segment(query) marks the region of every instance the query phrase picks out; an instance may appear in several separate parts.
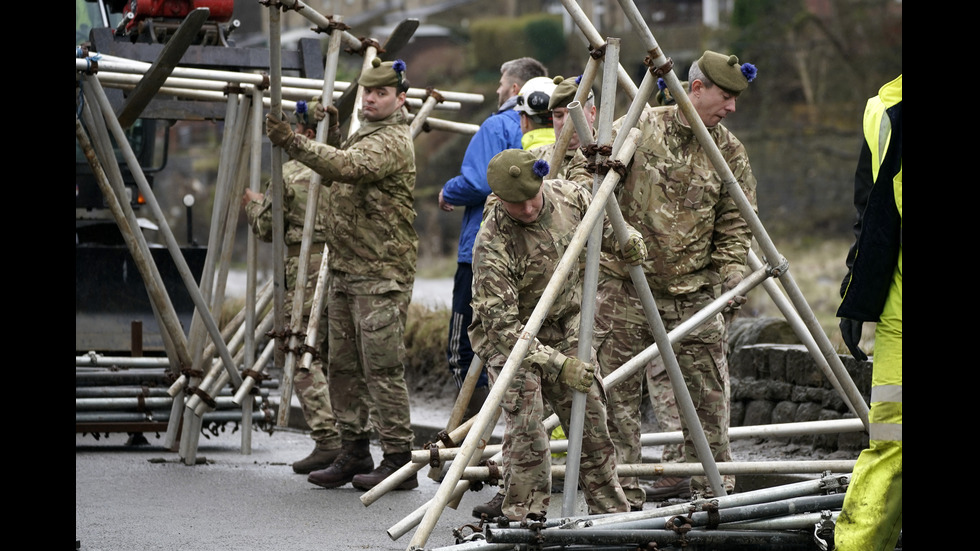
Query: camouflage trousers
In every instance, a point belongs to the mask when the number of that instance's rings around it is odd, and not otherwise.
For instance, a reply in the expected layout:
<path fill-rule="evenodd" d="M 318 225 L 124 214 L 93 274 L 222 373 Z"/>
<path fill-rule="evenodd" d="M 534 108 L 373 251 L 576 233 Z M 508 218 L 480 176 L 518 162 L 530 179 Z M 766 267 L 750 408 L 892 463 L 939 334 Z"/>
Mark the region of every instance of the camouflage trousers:
<path fill-rule="evenodd" d="M 548 383 L 538 372 L 521 365 L 503 396 L 500 406 L 505 414 L 506 426 L 502 447 L 504 478 L 503 482 L 504 496 L 502 513 L 512 519 L 520 520 L 530 513 L 545 516 L 550 505 L 552 481 L 549 433 L 545 428 L 544 421 L 548 415 L 545 402 L 554 410 L 563 426 L 569 427 L 573 391 L 561 382 Z M 601 383 L 598 379 L 587 394 L 580 467 L 579 485 L 583 490 L 590 514 L 594 514 L 629 511 L 629 506 L 616 475 L 616 454 L 607 429 L 605 405 Z M 492 380 L 497 379 L 506 357 L 498 356 L 487 363 Z"/>
<path fill-rule="evenodd" d="M 313 359 L 308 370 L 298 368 L 304 348 L 297 349 L 296 368 L 293 379 L 294 390 L 301 405 L 305 421 L 311 430 L 311 438 L 319 445 L 325 448 L 338 448 L 341 444 L 340 436 L 331 404 L 328 385 L 323 360 L 326 356 L 326 336 L 328 321 L 324 311 L 321 315 L 313 350 Z M 305 342 L 321 256 L 320 254 L 312 254 L 309 264 L 309 272 L 304 298 L 304 306 L 302 326 L 298 337 Z M 287 326 L 291 326 L 291 313 L 298 268 L 298 258 L 288 257 L 285 269 L 287 291 L 285 295 L 286 321 Z"/>
<path fill-rule="evenodd" d="M 719 315 L 698 327 L 674 346 L 674 352 L 716 463 L 731 461 L 728 431 L 730 420 L 730 393 L 728 369 L 724 346 L 725 327 L 723 317 Z M 638 372 L 609 391 L 610 432 L 617 447 L 617 454 L 623 464 L 642 462 L 639 425 L 642 379 L 646 375 L 651 400 L 662 430 L 684 430 L 685 442 L 683 447 L 665 447 L 663 461 L 699 462 L 693 442 L 679 415 L 674 394 L 660 357 L 646 364 L 642 372 Z M 610 279 L 600 282 L 596 311 L 596 340 L 600 370 L 605 374 L 611 372 L 640 352 L 655 343 L 632 282 Z M 668 332 L 693 315 L 715 298 L 708 290 L 677 296 L 654 296 L 662 320 Z M 621 481 L 631 503 L 646 497 L 635 478 Z M 705 476 L 692 477 L 692 490 L 703 491 L 710 487 Z M 734 490 L 735 476 L 727 475 L 722 478 L 728 491 Z"/>
<path fill-rule="evenodd" d="M 328 342 L 328 379 L 332 404 L 343 441 L 367 440 L 372 436 L 372 430 L 376 430 L 385 454 L 411 451 L 414 438 L 411 426 L 409 399 L 405 376 L 405 359 L 404 330 L 411 292 L 395 290 L 381 281 L 375 290 L 384 292 L 370 293 L 371 285 L 363 281 L 351 282 L 345 274 L 333 273 L 328 292 L 327 314 L 329 319 Z"/>

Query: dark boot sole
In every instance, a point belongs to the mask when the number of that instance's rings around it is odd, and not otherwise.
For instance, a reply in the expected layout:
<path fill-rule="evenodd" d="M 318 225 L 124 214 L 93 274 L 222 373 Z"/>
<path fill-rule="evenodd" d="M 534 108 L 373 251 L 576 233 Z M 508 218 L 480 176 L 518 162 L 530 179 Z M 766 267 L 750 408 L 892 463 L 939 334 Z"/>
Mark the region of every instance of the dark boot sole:
<path fill-rule="evenodd" d="M 418 487 L 418 483 L 417 476 L 416 476 L 403 482 L 399 485 L 391 489 L 392 491 L 410 490 Z M 365 491 L 369 490 L 381 483 L 371 484 L 365 483 L 362 481 L 358 481 L 352 480 L 352 486 L 357 489 Z"/>
<path fill-rule="evenodd" d="M 308 482 L 324 488 L 330 489 L 339 487 L 351 483 L 354 477 L 359 474 L 365 474 L 370 473 L 373 469 L 373 467 L 361 472 L 350 473 L 350 475 L 342 479 L 327 482 L 323 482 L 315 480 L 311 477 L 308 477 Z"/>
<path fill-rule="evenodd" d="M 319 482 L 308 477 L 308 482 L 321 487 L 329 489 L 336 488 L 347 484 L 351 482 L 353 477 L 350 477 L 336 481 L 328 482 Z"/>
<path fill-rule="evenodd" d="M 302 466 L 298 468 L 294 465 L 293 468 L 294 473 L 299 474 L 305 474 L 307 475 L 315 471 L 322 470 L 329 468 L 333 461 L 328 462 L 311 466 Z"/>

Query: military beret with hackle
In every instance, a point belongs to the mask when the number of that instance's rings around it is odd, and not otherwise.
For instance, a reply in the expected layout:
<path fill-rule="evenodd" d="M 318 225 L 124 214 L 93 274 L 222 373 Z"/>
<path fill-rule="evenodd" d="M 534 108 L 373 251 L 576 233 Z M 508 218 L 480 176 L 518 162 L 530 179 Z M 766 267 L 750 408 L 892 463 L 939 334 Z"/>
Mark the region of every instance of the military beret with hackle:
<path fill-rule="evenodd" d="M 578 91 L 578 87 L 581 81 L 581 75 L 573 79 L 566 79 L 561 76 L 557 76 L 553 78 L 556 87 L 550 98 L 548 109 L 553 110 L 556 108 L 566 108 L 568 104 L 573 101 Z M 589 96 L 590 98 L 593 94 L 590 89 Z"/>
<path fill-rule="evenodd" d="M 295 122 L 302 125 L 307 128 L 316 128 L 316 122 L 307 102 L 303 100 L 300 100 L 296 102 L 294 113 Z"/>
<path fill-rule="evenodd" d="M 550 172 L 550 167 L 546 161 L 538 159 L 527 150 L 519 149 L 507 149 L 495 155 L 488 164 L 487 175 L 489 185 L 491 189 L 501 200 L 512 203 L 519 203 L 534 198 L 539 192 L 543 178 Z"/>
<path fill-rule="evenodd" d="M 756 76 L 756 69 L 754 65 L 747 63 L 741 66 L 736 55 L 727 55 L 711 51 L 706 51 L 698 61 L 698 67 L 713 83 L 728 91 L 736 94 L 741 93 Z"/>
<path fill-rule="evenodd" d="M 656 101 L 659 106 L 667 106 L 675 104 L 676 101 L 663 78 L 659 78 L 657 83 L 658 87 L 658 91 L 655 97 Z M 688 81 L 681 82 L 681 87 L 685 90 L 687 90 L 689 85 Z"/>
<path fill-rule="evenodd" d="M 372 59 L 372 67 L 362 72 L 358 80 L 359 85 L 370 88 L 385 87 L 387 86 L 396 87 L 400 86 L 404 80 L 406 67 L 404 61 L 399 60 L 384 62 L 379 58 Z"/>

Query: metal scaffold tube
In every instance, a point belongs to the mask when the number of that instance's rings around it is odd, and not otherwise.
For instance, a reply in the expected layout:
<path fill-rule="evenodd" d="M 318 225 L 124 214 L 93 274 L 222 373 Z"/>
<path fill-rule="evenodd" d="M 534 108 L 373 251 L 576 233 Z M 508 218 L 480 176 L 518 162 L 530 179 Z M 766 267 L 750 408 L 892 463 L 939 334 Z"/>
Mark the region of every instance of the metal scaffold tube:
<path fill-rule="evenodd" d="M 586 260 L 582 283 L 581 321 L 579 331 L 578 358 L 587 364 L 593 361 L 593 342 L 596 296 L 598 284 L 599 261 L 602 238 L 602 225 L 597 224 L 592 228 L 587 245 Z M 566 457 L 567 476 L 564 482 L 563 497 L 563 514 L 573 515 L 576 502 L 579 479 L 582 448 L 582 436 L 585 419 L 586 395 L 581 392 L 573 391 L 568 432 L 568 451 Z M 609 141 L 612 131 L 612 114 L 614 110 L 616 84 L 614 76 L 614 70 L 619 58 L 619 39 L 609 38 L 605 51 L 601 103 L 598 133 L 601 140 Z M 594 176 L 592 192 L 596 193 L 603 180 L 597 172 Z M 603 160 L 597 158 L 596 165 L 600 164 Z"/>
<path fill-rule="evenodd" d="M 682 418 L 688 421 L 692 438 L 699 458 L 707 467 L 707 477 L 714 491 L 721 495 L 718 488 L 723 487 L 721 477 L 710 467 L 715 462 L 678 364 L 670 347 L 665 347 L 667 351 L 664 361 Z M 666 344 L 670 339 L 659 313 L 647 280 L 641 266 L 629 266 L 628 269 L 656 342 Z M 614 155 L 622 148 L 623 141 L 627 135 L 623 130 L 633 128 L 644 108 L 646 99 L 652 91 L 652 77 L 647 73 L 622 122 L 622 127 L 611 148 Z M 606 204 L 606 211 L 621 246 L 625 246 L 628 239 L 627 225 L 615 195 L 610 195 Z M 580 104 L 574 103 L 570 105 L 569 113 L 584 146 L 593 143 Z"/>
<path fill-rule="evenodd" d="M 715 463 L 719 473 L 724 475 L 767 474 L 817 474 L 826 472 L 847 473 L 852 472 L 855 460 L 816 460 L 814 461 L 764 461 Z M 618 464 L 616 471 L 620 477 L 640 477 L 673 476 L 680 477 L 703 476 L 706 472 L 702 465 L 695 463 L 643 463 L 641 464 Z M 487 467 L 467 467 L 462 474 L 462 480 L 477 480 L 482 481 L 495 479 L 493 471 Z M 551 470 L 552 477 L 568 480 L 565 465 L 552 465 Z M 553 451 L 560 451 L 562 447 L 555 447 Z"/>
<path fill-rule="evenodd" d="M 644 522 L 650 519 L 678 515 L 685 515 L 708 508 L 720 509 L 765 503 L 813 495 L 840 493 L 845 491 L 850 479 L 850 474 L 833 474 L 825 473 L 818 479 L 798 482 L 709 499 L 701 499 L 679 504 L 669 505 L 655 509 L 621 514 L 612 514 L 595 517 L 562 520 L 560 524 L 566 528 L 585 527 L 595 528 L 614 526 L 620 526 L 625 523 Z"/>
<path fill-rule="evenodd" d="M 283 172 L 284 153 L 282 148 L 273 144 L 271 148 L 271 179 L 267 193 L 271 193 L 272 217 L 273 281 L 273 330 L 277 344 L 273 349 L 274 367 L 282 368 L 285 362 L 283 335 L 285 331 L 285 256 L 283 208 L 284 195 Z M 269 4 L 270 94 L 271 102 L 269 116 L 280 120 L 283 116 L 282 96 L 281 13 L 278 4 Z M 292 378 L 285 373 L 280 388 L 289 397 L 292 392 Z"/>
<path fill-rule="evenodd" d="M 826 434 L 835 434 L 864 431 L 859 419 L 832 420 L 731 427 L 729 436 L 733 440 L 756 438 L 787 438 L 792 436 Z M 683 434 L 680 430 L 667 432 L 641 434 L 640 440 L 641 446 L 657 446 L 683 443 Z M 433 459 L 431 450 L 417 450 L 412 452 L 412 463 L 429 463 Z M 438 450 L 438 461 L 443 462 L 455 459 L 460 449 L 443 447 Z M 568 440 L 548 440 L 551 452 L 566 452 Z M 488 457 L 500 451 L 501 444 L 486 445 L 483 454 Z M 655 463 L 661 469 L 667 469 L 666 464 Z"/>
<path fill-rule="evenodd" d="M 82 356 L 76 356 L 76 367 L 159 367 L 164 368 L 170 365 L 168 358 L 162 357 L 141 357 L 119 356 L 105 356 L 94 351 Z"/>
<path fill-rule="evenodd" d="M 552 179 L 556 177 L 563 161 L 573 134 L 581 131 L 574 125 L 565 124 L 562 129 L 556 141 L 554 152 L 550 160 L 551 166 L 547 178 Z M 598 72 L 600 62 L 598 55 L 590 56 L 583 72 L 575 94 L 571 103 L 580 104 L 588 99 L 596 76 Z M 591 140 L 591 130 L 588 134 Z M 580 140 L 580 145 L 585 143 Z"/>
<path fill-rule="evenodd" d="M 587 546 L 578 549 L 603 549 L 611 545 L 627 545 L 631 549 L 647 547 L 651 545 L 662 546 L 668 545 L 694 549 L 715 549 L 720 551 L 753 550 L 763 548 L 773 551 L 812 550 L 812 536 L 804 533 L 793 533 L 769 531 L 754 532 L 717 530 L 705 531 L 690 531 L 682 534 L 672 530 L 615 530 L 593 531 L 586 533 L 570 533 L 563 531 L 546 530 L 538 532 L 527 530 L 487 528 L 489 543 L 534 544 L 535 549 L 547 550 L 551 545 L 556 549 L 575 549 L 577 545 Z"/>
<path fill-rule="evenodd" d="M 212 99 L 218 101 L 226 95 L 229 85 L 239 86 L 246 90 L 257 88 L 265 96 L 269 94 L 266 76 L 255 73 L 176 67 L 171 76 L 164 80 L 158 94 L 194 97 L 194 92 L 206 92 L 195 97 L 202 99 Z M 86 59 L 75 58 L 76 71 L 87 70 L 89 58 L 99 60 L 99 71 L 95 74 L 106 87 L 134 89 L 151 64 L 102 54 L 93 53 Z M 327 79 L 281 76 L 281 92 L 284 97 L 293 100 L 309 100 L 323 97 L 320 91 Z M 461 109 L 463 104 L 482 104 L 485 98 L 482 94 L 439 90 L 442 100 L 434 109 L 456 111 Z M 411 86 L 406 92 L 408 106 L 420 107 L 430 95 L 430 90 Z M 348 82 L 334 81 L 334 91 L 329 95 L 335 99 L 352 85 Z"/>
<path fill-rule="evenodd" d="M 163 409 L 154 411 L 138 412 L 87 412 L 76 413 L 76 432 L 103 432 L 94 427 L 86 431 L 86 425 L 95 425 L 107 423 L 139 423 L 143 422 L 162 423 L 167 423 L 171 414 L 169 410 Z M 201 417 L 201 424 L 236 422 L 242 421 L 242 411 L 236 409 L 218 410 L 206 413 Z M 258 410 L 249 415 L 251 422 L 270 423 L 272 419 L 271 411 L 265 410 Z"/>

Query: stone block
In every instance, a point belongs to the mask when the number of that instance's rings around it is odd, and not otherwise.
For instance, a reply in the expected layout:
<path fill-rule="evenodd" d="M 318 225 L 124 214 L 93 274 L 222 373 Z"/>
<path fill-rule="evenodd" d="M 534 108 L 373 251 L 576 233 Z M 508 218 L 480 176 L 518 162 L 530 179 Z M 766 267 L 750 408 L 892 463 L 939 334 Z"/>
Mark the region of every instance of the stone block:
<path fill-rule="evenodd" d="M 772 412 L 774 407 L 774 403 L 768 400 L 755 400 L 749 402 L 745 407 L 744 424 L 748 426 L 770 424 L 772 421 Z"/>
<path fill-rule="evenodd" d="M 790 383 L 778 381 L 771 381 L 766 386 L 765 398 L 769 400 L 778 401 L 791 398 L 793 386 Z"/>
<path fill-rule="evenodd" d="M 796 422 L 805 422 L 818 420 L 823 410 L 818 403 L 808 402 L 802 402 L 799 406 L 796 413 Z"/>
<path fill-rule="evenodd" d="M 767 399 L 767 389 L 770 384 L 769 381 L 754 379 L 745 379 L 731 382 L 732 396 L 732 401 L 742 401 L 760 399 Z"/>
<path fill-rule="evenodd" d="M 839 433 L 829 433 L 827 434 L 818 434 L 813 436 L 813 446 L 819 448 L 830 450 L 832 451 L 838 449 Z M 835 411 L 823 409 L 820 414 L 820 420 L 834 420 L 839 419 L 843 416 Z"/>
<path fill-rule="evenodd" d="M 744 422 L 746 409 L 745 402 L 739 401 L 733 401 L 730 406 L 730 426 L 743 426 L 747 423 Z"/>
<path fill-rule="evenodd" d="M 796 413 L 799 407 L 797 402 L 790 400 L 784 400 L 777 403 L 773 408 L 771 416 L 772 423 L 776 424 L 791 423 L 796 421 Z"/>
<path fill-rule="evenodd" d="M 816 362 L 808 350 L 803 345 L 787 348 L 785 361 L 787 373 L 787 380 L 795 384 L 807 386 L 821 386 L 827 380 L 823 373 L 817 366 Z"/>
<path fill-rule="evenodd" d="M 765 348 L 750 346 L 737 349 L 734 353 L 729 355 L 729 371 L 731 379 L 753 379 L 757 377 L 757 366 L 765 362 Z"/>
<path fill-rule="evenodd" d="M 836 395 L 835 391 L 817 387 L 794 385 L 793 390 L 791 395 L 791 399 L 797 402 L 811 402 L 819 404 L 824 408 L 833 409 L 839 409 L 835 407 L 828 408 L 828 404 L 833 403 Z M 835 403 L 844 404 L 838 397 Z"/>
<path fill-rule="evenodd" d="M 867 433 L 863 431 L 857 432 L 846 432 L 838 434 L 837 443 L 837 450 L 854 451 L 860 451 L 869 447 L 869 438 Z"/>
<path fill-rule="evenodd" d="M 840 356 L 846 370 L 854 383 L 866 401 L 870 401 L 871 378 L 872 376 L 873 364 L 871 360 L 865 361 L 859 361 L 848 355 L 842 355 Z"/>

